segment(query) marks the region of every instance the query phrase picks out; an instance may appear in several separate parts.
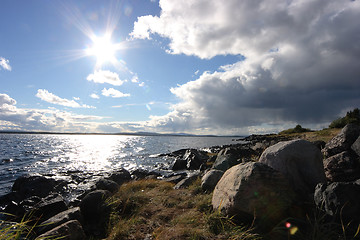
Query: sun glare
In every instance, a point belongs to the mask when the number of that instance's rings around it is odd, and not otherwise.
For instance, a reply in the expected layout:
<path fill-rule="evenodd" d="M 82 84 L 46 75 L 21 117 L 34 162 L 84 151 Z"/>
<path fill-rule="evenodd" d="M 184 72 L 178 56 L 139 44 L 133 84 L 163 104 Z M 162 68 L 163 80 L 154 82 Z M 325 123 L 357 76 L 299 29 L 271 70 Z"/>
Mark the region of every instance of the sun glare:
<path fill-rule="evenodd" d="M 93 42 L 92 46 L 86 50 L 87 55 L 94 56 L 96 57 L 97 61 L 96 66 L 100 66 L 105 63 L 109 62 L 112 63 L 116 62 L 115 54 L 117 50 L 119 50 L 117 44 L 113 44 L 111 40 L 111 36 L 106 35 L 102 37 L 95 36 L 92 38 L 92 42 Z"/>

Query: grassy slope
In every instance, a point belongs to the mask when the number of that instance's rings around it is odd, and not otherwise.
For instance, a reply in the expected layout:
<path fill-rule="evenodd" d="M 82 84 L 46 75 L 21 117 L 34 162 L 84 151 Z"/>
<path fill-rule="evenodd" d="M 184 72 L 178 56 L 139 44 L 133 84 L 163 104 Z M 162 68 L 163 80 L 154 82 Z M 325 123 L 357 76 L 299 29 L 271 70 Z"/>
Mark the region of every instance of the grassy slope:
<path fill-rule="evenodd" d="M 280 134 L 280 136 L 282 135 L 289 136 L 295 138 L 300 138 L 306 140 L 311 141 L 311 142 L 320 140 L 326 142 L 330 141 L 333 137 L 337 135 L 341 130 L 342 129 L 337 129 L 333 128 L 333 129 L 328 128 L 330 129 L 325 129 L 317 131 L 306 132 L 300 133 L 282 134 Z"/>
<path fill-rule="evenodd" d="M 158 180 L 141 180 L 128 183 L 122 186 L 117 194 L 112 198 L 111 203 L 114 209 L 112 215 L 111 222 L 109 228 L 110 233 L 108 239 L 144 239 L 151 236 L 151 239 L 256 239 L 256 235 L 231 223 L 231 221 L 212 211 L 211 204 L 211 194 L 202 193 L 199 188 L 200 184 L 200 179 L 188 189 L 174 190 L 173 184 Z M 239 238 L 240 234 L 245 234 L 247 238 Z"/>

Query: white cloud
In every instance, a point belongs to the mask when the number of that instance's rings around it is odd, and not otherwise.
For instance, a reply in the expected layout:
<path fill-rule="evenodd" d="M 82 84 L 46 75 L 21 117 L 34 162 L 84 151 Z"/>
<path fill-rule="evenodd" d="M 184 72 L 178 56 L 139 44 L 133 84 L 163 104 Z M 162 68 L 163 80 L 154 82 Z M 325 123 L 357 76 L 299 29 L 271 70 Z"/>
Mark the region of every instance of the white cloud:
<path fill-rule="evenodd" d="M 134 75 L 131 80 L 131 82 L 136 83 L 138 83 L 139 82 L 138 77 L 137 75 Z"/>
<path fill-rule="evenodd" d="M 78 97 L 73 97 L 74 100 L 79 101 L 81 99 Z"/>
<path fill-rule="evenodd" d="M 173 106 L 173 110 L 165 116 L 153 116 L 148 124 L 169 131 L 184 131 L 212 129 L 221 133 L 225 129 L 233 132 L 247 132 L 264 125 L 269 128 L 280 129 L 286 124 L 296 123 L 313 124 L 325 124 L 334 119 L 341 110 L 350 107 L 357 107 L 360 100 L 360 69 L 357 65 L 360 61 L 360 30 L 358 23 L 360 12 L 360 1 L 344 1 L 330 0 L 326 1 L 306 0 L 281 1 L 275 0 L 246 1 L 232 0 L 223 1 L 211 0 L 196 0 L 180 1 L 160 0 L 160 6 L 162 10 L 160 16 L 142 16 L 135 22 L 132 34 L 134 38 L 150 39 L 153 33 L 169 39 L 169 52 L 173 54 L 195 55 L 200 58 L 208 59 L 220 55 L 243 55 L 245 60 L 222 67 L 216 73 L 205 72 L 195 80 L 170 90 L 180 99 L 180 103 Z"/>
<path fill-rule="evenodd" d="M 102 91 L 102 95 L 109 97 L 118 98 L 124 97 L 128 97 L 131 95 L 126 93 L 126 94 L 119 91 L 113 88 L 109 88 L 109 89 L 104 88 Z"/>
<path fill-rule="evenodd" d="M 90 97 L 96 99 L 100 99 L 100 97 L 96 94 L 94 93 L 90 95 Z"/>
<path fill-rule="evenodd" d="M 12 98 L 6 94 L 0 94 L 0 106 L 10 105 L 14 105 L 16 104 L 16 100 Z"/>
<path fill-rule="evenodd" d="M 77 102 L 73 100 L 69 100 L 64 98 L 61 98 L 50 92 L 44 89 L 38 89 L 36 96 L 37 97 L 46 102 L 58 105 L 75 108 L 95 108 L 95 107 L 83 104 L 82 105 Z"/>
<path fill-rule="evenodd" d="M 2 57 L 0 57 L 0 67 L 1 67 L 6 70 L 11 71 L 12 68 L 11 67 L 9 63 L 9 60 L 6 59 Z"/>
<path fill-rule="evenodd" d="M 124 82 L 125 81 L 120 80 L 119 76 L 117 73 L 106 70 L 98 70 L 93 73 L 89 75 L 88 75 L 87 79 L 88 81 L 92 81 L 96 83 L 106 83 L 117 86 L 121 86 Z"/>
<path fill-rule="evenodd" d="M 54 108 L 44 109 L 34 109 L 18 108 L 16 105 L 16 100 L 5 94 L 0 94 L 0 125 L 1 129 L 31 131 L 45 131 L 68 132 L 95 132 L 100 123 L 95 122 L 103 119 L 105 117 L 89 115 L 80 115 L 65 111 L 60 111 Z"/>

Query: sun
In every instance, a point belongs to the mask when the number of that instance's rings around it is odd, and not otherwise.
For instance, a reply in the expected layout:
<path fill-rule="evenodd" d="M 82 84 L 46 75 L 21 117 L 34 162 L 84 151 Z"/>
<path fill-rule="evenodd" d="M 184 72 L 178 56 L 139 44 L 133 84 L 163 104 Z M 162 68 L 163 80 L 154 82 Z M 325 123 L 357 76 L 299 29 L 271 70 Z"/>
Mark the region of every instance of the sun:
<path fill-rule="evenodd" d="M 99 67 L 104 64 L 107 63 L 112 63 L 116 62 L 116 59 L 115 54 L 119 49 L 118 44 L 114 44 L 111 40 L 111 36 L 107 35 L 101 36 L 103 37 L 94 36 L 91 38 L 92 42 L 92 46 L 86 49 L 86 54 L 90 56 L 95 56 L 97 60 L 96 65 Z"/>

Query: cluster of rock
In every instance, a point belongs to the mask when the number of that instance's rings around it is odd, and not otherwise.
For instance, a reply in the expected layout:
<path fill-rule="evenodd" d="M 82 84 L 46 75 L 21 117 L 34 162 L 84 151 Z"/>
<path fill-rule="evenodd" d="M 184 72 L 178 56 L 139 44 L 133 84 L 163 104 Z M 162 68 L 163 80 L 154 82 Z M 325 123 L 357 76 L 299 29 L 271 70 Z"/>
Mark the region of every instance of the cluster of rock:
<path fill-rule="evenodd" d="M 259 230 L 268 232 L 282 221 L 291 217 L 296 219 L 303 218 L 316 208 L 323 211 L 327 220 L 346 227 L 355 231 L 360 223 L 360 176 L 359 172 L 360 140 L 360 127 L 356 125 L 348 125 L 321 150 L 318 146 L 324 146 L 323 143 L 312 143 L 301 139 L 280 142 L 267 148 L 261 155 L 257 162 L 251 161 L 244 161 L 240 162 L 233 160 L 243 158 L 239 155 L 224 154 L 225 150 L 218 155 L 214 165 L 202 178 L 202 186 L 204 190 L 210 191 L 214 188 L 212 202 L 213 208 L 222 212 L 226 215 L 231 216 L 242 223 L 255 223 Z M 219 164 L 225 155 L 231 155 L 226 163 Z M 254 145 L 250 148 L 254 150 Z"/>
<path fill-rule="evenodd" d="M 322 151 L 325 157 L 324 162 L 324 167 L 327 180 L 327 183 L 317 184 L 315 191 L 314 198 L 316 205 L 322 208 L 330 218 L 335 219 L 335 221 L 341 222 L 350 228 L 357 228 L 360 223 L 360 126 L 354 124 L 346 125 L 339 134 L 326 144 L 324 149 Z"/>
<path fill-rule="evenodd" d="M 120 169 L 106 178 L 99 180 L 94 187 L 78 198 L 80 199 L 67 204 L 62 195 L 66 182 L 57 180 L 43 176 L 26 175 L 18 178 L 13 185 L 11 192 L 0 199 L 2 205 L 7 205 L 4 210 L 7 214 L 3 216 L 9 226 L 13 221 L 15 227 L 17 223 L 25 220 L 30 227 L 36 226 L 27 239 L 44 239 L 60 237 L 63 239 L 85 239 L 91 236 L 98 238 L 105 238 L 105 231 L 111 209 L 109 205 L 106 201 L 123 183 L 131 179 L 130 173 L 124 169 Z"/>

